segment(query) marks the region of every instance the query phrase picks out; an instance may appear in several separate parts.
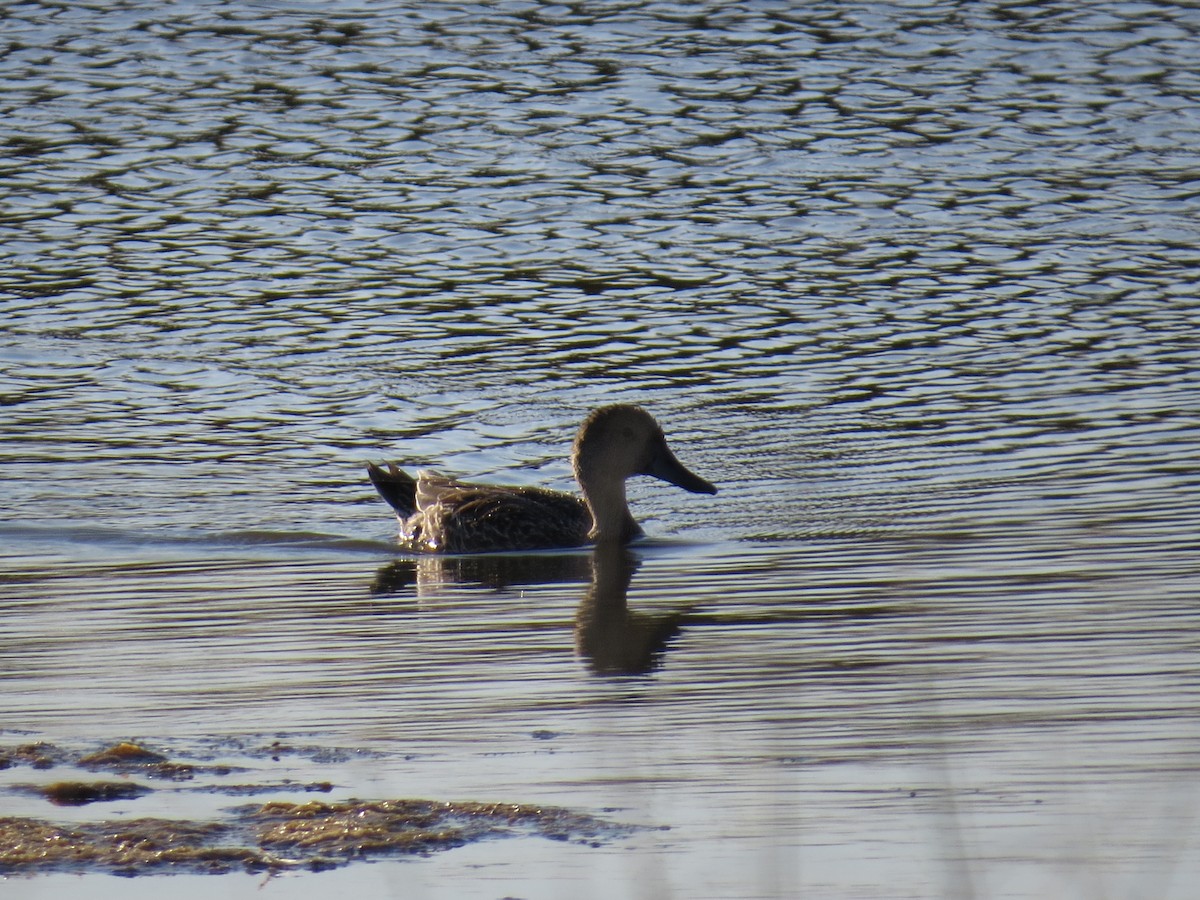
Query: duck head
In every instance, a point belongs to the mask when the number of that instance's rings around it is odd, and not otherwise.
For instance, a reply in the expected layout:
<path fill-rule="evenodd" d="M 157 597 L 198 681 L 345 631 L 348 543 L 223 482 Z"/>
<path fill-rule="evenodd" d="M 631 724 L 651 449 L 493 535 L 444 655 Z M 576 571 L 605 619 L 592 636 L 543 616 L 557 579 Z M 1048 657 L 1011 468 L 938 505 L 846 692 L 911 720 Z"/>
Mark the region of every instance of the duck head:
<path fill-rule="evenodd" d="M 625 491 L 625 480 L 632 475 L 650 475 L 694 493 L 716 494 L 717 490 L 712 484 L 687 469 L 670 450 L 662 429 L 651 415 L 637 406 L 619 404 L 600 408 L 591 413 L 581 426 L 575 440 L 572 458 L 574 471 L 593 516 L 593 526 L 589 536 L 597 542 L 613 540 L 626 541 L 640 534 L 641 530 L 629 513 Z"/>

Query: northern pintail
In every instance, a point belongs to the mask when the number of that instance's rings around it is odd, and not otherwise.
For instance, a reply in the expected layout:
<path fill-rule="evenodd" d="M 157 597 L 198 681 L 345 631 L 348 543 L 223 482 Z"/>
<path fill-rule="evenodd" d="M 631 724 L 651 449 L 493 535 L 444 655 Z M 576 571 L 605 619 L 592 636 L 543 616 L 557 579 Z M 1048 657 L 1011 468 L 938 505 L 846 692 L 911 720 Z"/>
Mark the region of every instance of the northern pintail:
<path fill-rule="evenodd" d="M 400 521 L 400 545 L 406 549 L 421 552 L 463 553 L 567 548 L 590 544 L 625 543 L 643 534 L 629 510 L 624 482 L 632 475 L 651 475 L 694 493 L 715 494 L 718 489 L 686 468 L 669 449 L 662 429 L 650 414 L 638 406 L 616 404 L 594 410 L 581 425 L 573 444 L 572 465 L 583 496 L 543 488 L 491 485 L 464 482 L 422 469 L 415 479 L 390 462 L 384 467 L 368 463 L 368 475 L 382 498 L 392 506 Z"/>

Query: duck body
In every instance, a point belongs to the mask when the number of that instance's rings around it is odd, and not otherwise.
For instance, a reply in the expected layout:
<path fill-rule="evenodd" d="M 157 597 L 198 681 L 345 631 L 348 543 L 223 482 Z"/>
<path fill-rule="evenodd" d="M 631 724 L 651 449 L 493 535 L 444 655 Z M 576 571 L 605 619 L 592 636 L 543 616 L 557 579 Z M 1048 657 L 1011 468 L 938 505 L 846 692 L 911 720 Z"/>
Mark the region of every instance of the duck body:
<path fill-rule="evenodd" d="M 368 473 L 377 490 L 394 509 L 400 521 L 399 543 L 403 549 L 415 552 L 469 553 L 551 549 L 583 546 L 589 543 L 588 533 L 593 520 L 583 499 L 565 492 L 539 488 L 469 483 L 426 470 L 419 471 L 416 479 L 396 467 L 368 465 Z"/>
<path fill-rule="evenodd" d="M 716 488 L 684 467 L 669 449 L 660 427 L 648 413 L 636 406 L 618 405 L 598 408 L 584 422 L 575 439 L 571 462 L 583 496 L 543 488 L 481 484 L 461 481 L 422 469 L 415 479 L 391 463 L 385 467 L 368 463 L 368 475 L 381 496 L 394 509 L 400 522 L 399 542 L 402 548 L 414 552 L 467 553 L 571 548 L 590 544 L 625 543 L 643 534 L 628 508 L 625 493 L 625 478 L 638 474 L 652 475 L 696 493 L 716 493 Z"/>

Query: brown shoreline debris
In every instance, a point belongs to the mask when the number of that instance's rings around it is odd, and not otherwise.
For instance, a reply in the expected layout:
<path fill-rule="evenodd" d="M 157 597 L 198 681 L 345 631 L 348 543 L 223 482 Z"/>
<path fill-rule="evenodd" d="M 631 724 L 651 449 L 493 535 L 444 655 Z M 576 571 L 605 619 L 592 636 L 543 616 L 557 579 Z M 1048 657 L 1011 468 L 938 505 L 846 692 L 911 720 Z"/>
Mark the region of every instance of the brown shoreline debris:
<path fill-rule="evenodd" d="M 241 870 L 322 870 L 362 859 L 392 855 L 427 854 L 487 838 L 522 834 L 593 843 L 631 829 L 560 808 L 515 804 L 402 800 L 350 801 L 334 803 L 315 801 L 296 803 L 277 801 L 234 809 L 228 822 L 179 821 L 151 818 L 63 826 L 42 820 L 14 817 L 0 818 L 0 873 L 59 871 L 102 871 L 129 876 L 164 872 L 219 873 Z"/>
<path fill-rule="evenodd" d="M 336 789 L 333 781 L 296 781 L 276 778 L 230 783 L 224 776 L 249 770 L 234 765 L 177 762 L 135 741 L 122 740 L 89 754 L 41 742 L 0 749 L 0 766 L 75 767 L 76 778 L 62 777 L 50 784 L 14 784 L 6 780 L 0 791 L 30 794 L 62 807 L 132 799 L 153 791 L 200 793 L 240 797 L 286 791 L 297 802 L 281 799 L 223 808 L 210 818 L 177 820 L 149 817 L 126 820 L 123 806 L 101 821 L 64 823 L 28 816 L 0 816 L 0 877 L 11 874 L 33 875 L 46 872 L 105 873 L 127 876 L 178 873 L 200 874 L 251 871 L 324 870 L 363 860 L 430 854 L 480 840 L 508 837 L 539 837 L 595 845 L 636 829 L 562 808 L 513 803 L 455 802 L 416 799 L 338 800 L 298 798 L 296 794 L 326 794 Z M 337 763 L 360 758 L 369 751 L 297 746 L 278 740 L 268 746 L 241 752 L 258 760 L 296 754 L 312 762 Z M 142 782 L 155 778 L 193 783 L 151 787 Z M 87 777 L 102 771 L 116 778 Z"/>
<path fill-rule="evenodd" d="M 118 772 L 137 771 L 149 777 L 176 781 L 189 780 L 195 776 L 195 765 L 171 762 L 168 757 L 130 741 L 121 741 L 103 750 L 81 757 L 77 761 L 77 765 L 92 769 L 102 769 Z"/>
<path fill-rule="evenodd" d="M 78 764 L 85 766 L 129 765 L 130 764 L 141 765 L 166 762 L 168 758 L 161 754 L 149 750 L 137 744 L 126 741 L 121 741 L 103 750 L 82 757 L 78 760 Z"/>
<path fill-rule="evenodd" d="M 0 754 L 0 768 L 6 768 L 23 764 L 29 765 L 35 769 L 44 770 L 70 761 L 70 756 L 67 752 L 52 744 L 41 741 L 14 747 Z"/>
<path fill-rule="evenodd" d="M 233 769 L 228 766 L 201 767 L 190 763 L 172 762 L 168 757 L 130 741 L 120 741 L 99 751 L 84 755 L 61 748 L 53 744 L 41 741 L 8 748 L 0 748 L 0 770 L 26 764 L 35 769 L 45 770 L 62 765 L 71 765 L 92 770 L 105 770 L 120 774 L 138 773 L 151 778 L 177 781 L 190 780 L 200 771 L 226 775 Z"/>
<path fill-rule="evenodd" d="M 131 782 L 91 782 L 61 781 L 30 789 L 45 797 L 53 804 L 61 806 L 79 806 L 97 802 L 133 799 L 152 792 L 151 788 Z"/>

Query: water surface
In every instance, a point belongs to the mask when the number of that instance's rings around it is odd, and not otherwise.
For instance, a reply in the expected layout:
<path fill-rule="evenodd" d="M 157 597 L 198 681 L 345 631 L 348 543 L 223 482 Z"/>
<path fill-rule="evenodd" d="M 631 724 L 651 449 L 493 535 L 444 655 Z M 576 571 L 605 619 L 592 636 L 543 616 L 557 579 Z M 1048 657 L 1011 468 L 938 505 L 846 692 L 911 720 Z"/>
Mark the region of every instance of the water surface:
<path fill-rule="evenodd" d="M 1197 821 L 1200 380 L 1195 283 L 1200 257 L 1198 10 L 1159 3 L 487 4 L 122 3 L 68 8 L 33 2 L 5 10 L 0 107 L 0 607 L 0 744 L 42 739 L 89 749 L 131 737 L 182 755 L 225 741 L 287 741 L 370 752 L 318 768 L 340 795 L 548 803 L 650 828 L 600 847 L 508 840 L 267 884 L 301 896 L 334 889 L 421 896 L 892 897 L 1181 896 L 1200 872 Z M 394 523 L 364 477 L 364 460 L 394 459 L 467 477 L 571 487 L 566 447 L 588 409 L 610 401 L 641 402 L 660 418 L 680 459 L 722 489 L 711 498 L 636 479 L 630 497 L 651 539 L 628 559 L 596 560 L 587 552 L 476 561 L 409 560 L 391 551 Z M 160 892 L 163 881 L 49 875 L 6 882 L 12 895 Z M 170 813 L 162 798 L 118 802 L 90 817 Z M 45 819 L 66 814 L 7 791 L 0 807 Z M 259 878 L 226 876 L 227 892 L 258 895 Z M 169 889 L 208 895 L 212 883 L 179 876 Z M 21 767 L 2 773 L 4 788 L 34 777 Z"/>

